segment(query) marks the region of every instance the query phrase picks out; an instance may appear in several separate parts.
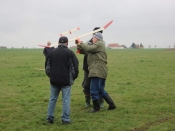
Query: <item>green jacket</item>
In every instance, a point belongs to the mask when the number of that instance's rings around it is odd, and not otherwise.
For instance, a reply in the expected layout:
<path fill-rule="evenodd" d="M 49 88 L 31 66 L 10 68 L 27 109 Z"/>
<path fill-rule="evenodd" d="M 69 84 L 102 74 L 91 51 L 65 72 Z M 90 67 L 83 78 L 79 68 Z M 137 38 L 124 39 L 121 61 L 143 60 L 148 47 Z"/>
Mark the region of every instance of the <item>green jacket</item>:
<path fill-rule="evenodd" d="M 92 45 L 88 45 L 82 42 L 78 46 L 79 49 L 83 49 L 84 52 L 85 50 L 88 54 L 87 59 L 88 68 L 89 72 L 89 76 L 87 77 L 97 77 L 106 79 L 107 77 L 108 68 L 107 67 L 107 57 L 105 43 L 104 41 L 98 40 L 97 42 Z"/>

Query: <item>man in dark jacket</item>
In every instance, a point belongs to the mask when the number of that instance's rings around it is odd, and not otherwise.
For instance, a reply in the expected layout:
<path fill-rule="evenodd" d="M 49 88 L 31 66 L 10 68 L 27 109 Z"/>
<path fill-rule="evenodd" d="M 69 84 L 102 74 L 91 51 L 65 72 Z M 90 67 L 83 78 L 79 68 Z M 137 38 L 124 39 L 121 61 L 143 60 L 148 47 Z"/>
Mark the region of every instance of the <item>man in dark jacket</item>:
<path fill-rule="evenodd" d="M 62 91 L 62 117 L 61 115 L 62 123 L 65 124 L 69 124 L 71 123 L 70 118 L 70 102 L 71 90 L 71 86 L 73 83 L 73 82 L 78 76 L 79 71 L 78 70 L 78 65 L 79 63 L 76 56 L 73 51 L 69 50 L 67 46 L 68 46 L 68 38 L 64 36 L 62 36 L 61 38 L 60 36 L 58 48 L 56 48 L 49 54 L 47 58 L 46 73 L 50 79 L 50 85 L 51 83 L 50 90 L 51 93 L 48 108 L 48 115 L 46 119 L 49 123 L 53 123 L 54 115 L 54 111 L 56 104 L 57 99 L 59 95 L 60 91 Z"/>
<path fill-rule="evenodd" d="M 45 47 L 43 51 L 43 53 L 45 57 L 45 68 L 46 66 L 46 61 L 48 54 L 55 48 L 53 47 Z M 47 46 L 50 46 L 51 44 L 51 42 L 49 40 L 47 43 Z"/>
<path fill-rule="evenodd" d="M 91 97 L 90 94 L 90 78 L 88 77 L 89 73 L 88 69 L 87 60 L 88 54 L 82 49 L 81 48 L 80 54 L 84 54 L 83 66 L 84 74 L 84 79 L 82 83 L 83 90 L 85 97 L 85 104 L 86 102 L 85 108 L 91 107 L 90 106 Z M 100 98 L 100 106 L 102 109 L 104 101 L 103 98 Z M 92 37 L 90 40 L 85 43 L 88 45 L 92 45 Z M 100 27 L 96 27 L 92 30 L 94 31 L 95 30 L 100 29 Z M 103 31 L 100 31 L 98 32 L 103 33 Z"/>

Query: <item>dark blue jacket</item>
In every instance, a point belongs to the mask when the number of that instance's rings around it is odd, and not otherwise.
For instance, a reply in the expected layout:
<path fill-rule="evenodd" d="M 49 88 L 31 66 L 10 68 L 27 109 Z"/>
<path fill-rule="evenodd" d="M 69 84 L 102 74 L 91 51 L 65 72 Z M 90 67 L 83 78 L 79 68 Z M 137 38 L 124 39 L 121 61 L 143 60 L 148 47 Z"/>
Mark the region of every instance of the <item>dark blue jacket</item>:
<path fill-rule="evenodd" d="M 48 56 L 46 61 L 47 61 L 46 69 L 46 73 L 50 79 L 50 82 L 51 84 L 59 87 L 68 86 L 72 85 L 74 80 L 78 77 L 79 70 L 78 69 L 79 64 L 78 60 L 76 56 L 72 50 L 68 49 L 68 47 L 63 45 L 59 45 L 57 49 L 56 47 Z"/>
<path fill-rule="evenodd" d="M 51 47 L 45 47 L 43 51 L 43 53 L 45 56 L 46 58 L 50 52 L 55 48 L 53 47 L 49 48 Z"/>

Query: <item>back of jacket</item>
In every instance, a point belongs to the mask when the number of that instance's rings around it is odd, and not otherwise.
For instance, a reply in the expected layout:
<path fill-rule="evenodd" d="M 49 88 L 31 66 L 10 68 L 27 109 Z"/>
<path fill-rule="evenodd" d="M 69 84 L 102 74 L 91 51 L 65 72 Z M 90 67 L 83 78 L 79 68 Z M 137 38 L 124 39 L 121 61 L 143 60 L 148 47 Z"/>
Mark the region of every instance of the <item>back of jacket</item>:
<path fill-rule="evenodd" d="M 89 76 L 87 77 L 98 77 L 106 79 L 107 77 L 108 70 L 107 65 L 107 58 L 106 49 L 104 41 L 100 40 L 98 41 L 94 44 L 92 45 L 88 45 L 84 43 L 82 43 L 79 45 L 77 46 L 83 48 L 83 50 L 87 51 L 88 53 L 87 61 L 89 73 Z"/>
<path fill-rule="evenodd" d="M 78 65 L 79 63 L 77 58 L 73 51 L 70 50 L 66 47 L 68 46 L 60 45 L 59 44 L 58 48 L 55 48 L 49 55 L 47 59 L 46 73 L 50 78 L 50 83 L 53 85 L 61 87 L 64 86 L 69 86 L 73 84 L 72 82 L 78 77 L 78 73 L 79 73 L 78 69 Z"/>

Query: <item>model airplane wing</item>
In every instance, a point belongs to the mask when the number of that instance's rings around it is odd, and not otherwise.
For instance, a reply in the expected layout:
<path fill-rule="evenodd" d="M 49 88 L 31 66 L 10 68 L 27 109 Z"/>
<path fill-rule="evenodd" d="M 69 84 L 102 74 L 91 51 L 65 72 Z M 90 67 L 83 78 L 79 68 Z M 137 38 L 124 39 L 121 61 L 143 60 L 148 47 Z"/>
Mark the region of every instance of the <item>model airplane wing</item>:
<path fill-rule="evenodd" d="M 109 22 L 105 25 L 99 29 L 95 30 L 85 34 L 75 37 L 69 40 L 69 42 L 73 41 L 78 40 L 81 38 L 85 37 L 89 35 L 91 35 L 102 30 L 106 29 L 113 21 L 112 19 L 110 22 Z M 53 47 L 59 44 L 57 43 L 58 44 L 54 44 L 50 45 L 49 47 Z M 48 47 L 48 46 L 45 46 L 43 44 L 42 47 Z M 66 32 L 65 32 L 63 33 L 68 33 Z M 40 45 L 40 46 L 41 46 L 41 45 Z"/>
<path fill-rule="evenodd" d="M 62 36 L 69 33 L 70 34 L 74 36 L 75 37 L 72 33 L 73 32 L 81 29 L 79 28 L 75 28 L 73 29 L 72 29 L 68 31 L 61 33 L 60 36 Z M 59 45 L 57 44 L 59 43 L 55 44 L 52 46 L 53 45 L 48 46 L 40 44 L 38 46 L 44 47 L 48 47 L 48 48 L 52 47 L 56 45 Z"/>
<path fill-rule="evenodd" d="M 69 33 L 69 34 L 73 34 L 71 33 L 73 32 L 81 29 L 79 28 L 74 28 L 74 29 L 61 33 L 60 36 L 62 36 Z"/>

